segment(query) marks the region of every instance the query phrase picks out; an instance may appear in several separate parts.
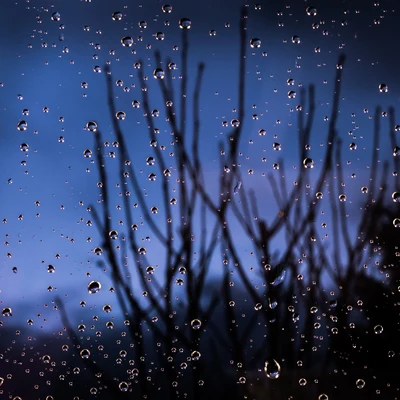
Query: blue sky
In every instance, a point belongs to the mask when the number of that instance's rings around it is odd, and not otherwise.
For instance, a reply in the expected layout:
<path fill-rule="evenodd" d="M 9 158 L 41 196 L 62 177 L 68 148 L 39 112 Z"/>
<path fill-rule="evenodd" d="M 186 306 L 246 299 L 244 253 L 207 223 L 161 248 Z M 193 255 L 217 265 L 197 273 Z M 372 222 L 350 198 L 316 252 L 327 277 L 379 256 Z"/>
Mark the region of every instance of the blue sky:
<path fill-rule="evenodd" d="M 174 45 L 180 46 L 181 34 L 178 24 L 180 17 L 191 18 L 189 69 L 189 91 L 193 90 L 197 63 L 205 60 L 206 66 L 201 97 L 201 116 L 202 130 L 200 143 L 208 190 L 216 194 L 219 172 L 218 141 L 225 138 L 228 131 L 221 122 L 236 117 L 238 58 L 239 45 L 238 28 L 240 1 L 203 1 L 201 5 L 182 0 L 171 2 L 172 14 L 164 14 L 159 1 L 133 2 L 126 9 L 122 1 L 93 0 L 89 3 L 76 0 L 69 2 L 59 0 L 52 3 L 38 1 L 6 3 L 0 17 L 2 58 L 0 69 L 0 145 L 3 151 L 0 172 L 1 198 L 1 218 L 8 221 L 0 226 L 4 244 L 1 256 L 3 260 L 0 275 L 0 305 L 13 307 L 13 324 L 48 313 L 55 293 L 61 296 L 68 295 L 68 301 L 77 311 L 81 300 L 98 307 L 115 301 L 107 289 L 112 283 L 95 267 L 93 249 L 100 242 L 95 226 L 87 227 L 85 223 L 90 217 L 85 208 L 99 198 L 97 166 L 83 156 L 84 149 L 93 149 L 93 136 L 83 128 L 88 121 L 95 119 L 102 131 L 104 140 L 115 141 L 107 105 L 105 75 L 92 69 L 110 60 L 114 80 L 123 79 L 123 87 L 114 87 L 117 109 L 125 111 L 128 117 L 121 124 L 126 136 L 136 171 L 143 170 L 140 183 L 147 189 L 149 202 L 157 202 L 159 186 L 148 182 L 146 176 L 153 170 L 144 162 L 151 153 L 143 110 L 132 108 L 131 101 L 141 99 L 140 83 L 132 63 L 143 59 L 152 108 L 162 111 L 156 123 L 160 130 L 160 142 L 170 151 L 170 129 L 164 120 L 163 102 L 152 74 L 155 67 L 154 51 L 159 50 L 178 64 L 175 81 L 179 81 L 180 53 L 172 49 Z M 332 8 L 323 0 L 313 3 L 319 12 L 316 17 L 306 16 L 304 4 L 287 9 L 284 2 L 276 2 L 272 5 L 260 0 L 261 10 L 256 10 L 252 2 L 249 7 L 248 39 L 259 38 L 263 42 L 259 49 L 248 48 L 246 74 L 246 117 L 240 151 L 244 154 L 240 158 L 246 188 L 255 188 L 262 217 L 272 219 L 277 213 L 265 175 L 273 171 L 272 165 L 280 155 L 285 161 L 287 182 L 292 183 L 298 174 L 292 167 L 298 163 L 296 138 L 297 113 L 289 110 L 299 104 L 299 85 L 315 84 L 317 108 L 311 143 L 311 154 L 316 163 L 313 173 L 318 174 L 328 122 L 323 121 L 329 113 L 338 55 L 343 51 L 348 57 L 344 72 L 341 112 L 337 127 L 343 140 L 343 158 L 352 162 L 344 168 L 346 180 L 354 171 L 358 177 L 345 187 L 352 221 L 358 219 L 361 196 L 360 187 L 368 184 L 373 120 L 369 119 L 378 103 L 385 110 L 398 105 L 400 85 L 393 61 L 391 36 L 397 25 L 393 1 L 381 1 L 379 7 L 361 2 L 352 2 L 346 15 L 344 6 Z M 85 287 L 93 278 L 102 281 L 103 289 L 97 296 L 90 296 Z M 238 235 L 237 244 L 246 262 L 250 262 L 248 240 Z M 380 160 L 390 159 L 392 150 L 389 141 L 384 140 L 380 148 Z M 125 36 L 132 36 L 137 43 L 130 48 L 123 47 L 119 41 Z M 115 177 L 118 172 L 116 160 L 108 159 L 110 175 Z M 16 127 L 22 118 L 28 122 L 28 129 L 21 133 Z M 50 330 L 60 322 L 53 316 L 44 326 Z M 113 207 L 122 202 L 116 187 L 112 201 Z M 111 20 L 115 10 L 124 13 L 121 21 Z M 388 84 L 389 93 L 379 93 L 378 86 L 382 83 Z M 282 152 L 275 152 L 271 146 L 275 141 L 282 144 Z M 165 40 L 159 41 L 153 36 L 157 32 L 165 32 Z M 157 255 L 157 244 L 155 240 L 147 246 Z M 288 99 L 288 90 L 297 91 L 297 99 Z M 383 132 L 388 132 L 388 119 L 382 118 Z M 47 273 L 48 263 L 57 267 L 54 274 Z M 19 150 L 22 143 L 30 144 L 26 154 Z M 52 21 L 51 14 L 60 12 L 60 21 Z M 349 151 L 350 142 L 357 142 L 357 151 Z M 142 30 L 137 25 L 142 19 L 149 26 Z M 292 44 L 292 35 L 300 37 L 300 44 Z M 211 274 L 218 275 L 221 271 L 217 263 Z M 49 285 L 57 287 L 57 292 L 46 292 Z M 258 130 L 264 128 L 268 134 L 260 138 Z M 282 242 L 276 240 L 276 249 L 282 251 Z M 294 87 L 286 85 L 289 78 L 294 79 Z M 121 179 L 112 178 L 109 183 L 113 186 Z M 115 210 L 114 222 L 118 222 L 120 213 Z M 22 116 L 22 109 L 29 109 L 29 116 Z M 88 82 L 88 89 L 81 88 L 82 82 Z M 254 176 L 244 172 L 254 168 Z M 319 28 L 313 30 L 312 23 L 319 23 Z M 210 36 L 209 30 L 216 30 L 216 36 Z M 256 112 L 258 120 L 250 118 Z M 42 325 L 39 318 L 35 326 Z M 161 213 L 156 216 L 162 222 Z"/>

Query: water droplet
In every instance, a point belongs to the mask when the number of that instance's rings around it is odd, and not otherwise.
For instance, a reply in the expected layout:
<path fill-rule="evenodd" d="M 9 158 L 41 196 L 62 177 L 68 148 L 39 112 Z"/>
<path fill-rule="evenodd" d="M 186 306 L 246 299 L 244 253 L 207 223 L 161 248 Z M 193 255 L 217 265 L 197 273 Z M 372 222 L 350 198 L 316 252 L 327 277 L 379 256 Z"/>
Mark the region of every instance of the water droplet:
<path fill-rule="evenodd" d="M 90 356 L 90 351 L 87 349 L 82 349 L 80 352 L 80 354 L 81 358 L 88 359 Z"/>
<path fill-rule="evenodd" d="M 388 91 L 388 86 L 385 84 L 383 83 L 378 86 L 380 92 L 383 93 L 387 93 Z"/>
<path fill-rule="evenodd" d="M 28 125 L 26 121 L 25 120 L 21 120 L 17 125 L 17 129 L 20 131 L 26 131 Z"/>
<path fill-rule="evenodd" d="M 193 351 L 191 354 L 191 359 L 194 361 L 198 361 L 200 359 L 201 355 L 202 354 L 198 351 Z"/>
<path fill-rule="evenodd" d="M 48 273 L 54 273 L 55 271 L 55 267 L 52 265 L 48 265 L 47 270 Z"/>
<path fill-rule="evenodd" d="M 112 15 L 112 19 L 115 21 L 119 21 L 122 20 L 123 14 L 121 12 L 117 11 L 116 13 L 115 11 Z"/>
<path fill-rule="evenodd" d="M 306 168 L 314 168 L 314 163 L 313 159 L 309 158 L 305 158 L 303 161 L 303 166 Z"/>
<path fill-rule="evenodd" d="M 100 282 L 96 281 L 91 281 L 88 285 L 88 292 L 91 294 L 95 294 L 99 292 L 101 288 L 101 286 Z"/>
<path fill-rule="evenodd" d="M 50 363 L 51 357 L 48 355 L 44 355 L 42 358 L 42 362 L 47 364 Z"/>
<path fill-rule="evenodd" d="M 393 202 L 400 202 L 400 192 L 396 191 L 392 193 L 392 198 Z"/>
<path fill-rule="evenodd" d="M 165 75 L 165 73 L 163 69 L 159 68 L 158 68 L 154 70 L 153 75 L 155 79 L 164 79 Z"/>
<path fill-rule="evenodd" d="M 306 12 L 308 16 L 315 16 L 317 15 L 317 11 L 315 7 L 310 6 L 306 8 Z"/>
<path fill-rule="evenodd" d="M 294 91 L 289 91 L 288 94 L 288 98 L 292 99 L 296 98 L 296 92 Z"/>
<path fill-rule="evenodd" d="M 307 384 L 307 380 L 304 378 L 300 378 L 299 381 L 299 385 L 301 386 L 305 386 Z"/>
<path fill-rule="evenodd" d="M 200 329 L 202 324 L 200 320 L 199 319 L 195 319 L 191 321 L 191 325 L 192 329 L 197 330 L 199 330 Z"/>
<path fill-rule="evenodd" d="M 138 26 L 140 27 L 138 28 L 145 29 L 147 28 L 147 22 L 145 21 L 139 21 Z"/>
<path fill-rule="evenodd" d="M 356 383 L 356 387 L 359 389 L 363 389 L 365 386 L 365 381 L 362 379 L 357 379 Z"/>
<path fill-rule="evenodd" d="M 318 400 L 329 400 L 329 399 L 328 395 L 327 395 L 323 393 L 324 394 L 320 394 L 318 397 Z"/>
<path fill-rule="evenodd" d="M 274 143 L 273 144 L 273 149 L 276 151 L 281 151 L 282 149 L 282 147 L 280 143 L 276 142 Z"/>
<path fill-rule="evenodd" d="M 254 38 L 250 40 L 250 47 L 253 48 L 259 48 L 261 47 L 261 43 L 262 43 L 260 39 L 256 38 Z"/>
<path fill-rule="evenodd" d="M 119 389 L 123 392 L 129 391 L 128 390 L 129 386 L 128 383 L 123 381 L 124 382 L 120 382 L 119 385 Z"/>
<path fill-rule="evenodd" d="M 291 39 L 293 44 L 300 44 L 301 42 L 300 37 L 299 37 L 295 35 L 291 37 L 293 38 Z"/>
<path fill-rule="evenodd" d="M 130 36 L 126 36 L 121 39 L 121 44 L 125 47 L 131 47 L 134 43 L 134 41 L 132 37 Z"/>
<path fill-rule="evenodd" d="M 8 307 L 4 308 L 3 308 L 2 312 L 2 316 L 4 317 L 8 317 L 12 316 L 12 309 Z"/>
<path fill-rule="evenodd" d="M 383 331 L 383 326 L 381 325 L 376 325 L 374 328 L 375 335 L 376 334 L 381 334 Z"/>
<path fill-rule="evenodd" d="M 339 201 L 342 202 L 346 202 L 347 198 L 345 194 L 340 194 L 339 197 Z"/>
<path fill-rule="evenodd" d="M 109 236 L 112 240 L 116 240 L 118 237 L 118 232 L 116 230 L 112 230 L 109 232 Z"/>
<path fill-rule="evenodd" d="M 118 111 L 116 114 L 116 118 L 119 120 L 125 120 L 126 118 L 126 113 L 123 111 Z"/>
<path fill-rule="evenodd" d="M 91 132 L 96 132 L 98 127 L 97 123 L 93 121 L 89 121 L 89 123 L 88 121 L 85 127 L 85 129 L 90 131 Z"/>
<path fill-rule="evenodd" d="M 279 378 L 280 374 L 281 368 L 278 362 L 274 359 L 273 359 L 269 361 L 265 361 L 264 371 L 266 375 L 269 379 L 275 379 Z"/>
<path fill-rule="evenodd" d="M 393 226 L 396 228 L 400 228 L 400 218 L 395 218 L 393 221 Z"/>
<path fill-rule="evenodd" d="M 168 4 L 166 4 L 162 6 L 162 10 L 164 13 L 168 13 L 168 14 L 172 12 L 172 6 Z"/>
<path fill-rule="evenodd" d="M 191 28 L 191 20 L 187 18 L 183 18 L 179 20 L 179 25 L 181 29 L 183 29 L 187 30 Z"/>
<path fill-rule="evenodd" d="M 86 149 L 83 153 L 84 157 L 87 158 L 91 158 L 92 156 L 92 151 L 90 149 Z"/>
<path fill-rule="evenodd" d="M 54 12 L 51 17 L 52 20 L 56 22 L 60 21 L 61 16 L 59 12 Z"/>

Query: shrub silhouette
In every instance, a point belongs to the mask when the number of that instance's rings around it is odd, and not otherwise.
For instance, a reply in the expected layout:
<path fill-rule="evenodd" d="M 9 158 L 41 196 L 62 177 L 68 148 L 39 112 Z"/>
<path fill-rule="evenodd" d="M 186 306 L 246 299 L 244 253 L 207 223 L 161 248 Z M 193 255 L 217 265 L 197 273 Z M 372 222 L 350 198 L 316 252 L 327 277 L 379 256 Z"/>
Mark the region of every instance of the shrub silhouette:
<path fill-rule="evenodd" d="M 256 193 L 248 190 L 238 162 L 238 149 L 243 132 L 247 36 L 246 31 L 247 16 L 245 7 L 241 12 L 238 90 L 238 126 L 234 126 L 226 141 L 218 144 L 221 156 L 218 194 L 208 192 L 199 148 L 200 124 L 199 110 L 204 63 L 198 66 L 193 97 L 188 92 L 188 67 L 189 47 L 188 30 L 182 29 L 181 83 L 178 97 L 175 93 L 170 71 L 165 71 L 165 79 L 159 79 L 160 94 L 166 106 L 165 111 L 173 135 L 178 189 L 171 201 L 170 165 L 157 143 L 143 68 L 138 69 L 138 78 L 142 88 L 141 102 L 146 120 L 162 191 L 160 213 L 165 216 L 164 226 L 154 220 L 149 202 L 140 185 L 139 174 L 116 115 L 111 70 L 106 66 L 108 104 L 118 147 L 119 176 L 124 180 L 124 222 L 128 229 L 126 235 L 120 234 L 119 253 L 112 236 L 109 175 L 104 161 L 101 128 L 94 133 L 101 197 L 101 206 L 91 206 L 94 221 L 103 239 L 101 246 L 105 261 L 98 264 L 109 271 L 132 345 L 128 350 L 134 365 L 112 368 L 94 354 L 83 362 L 101 383 L 103 391 L 97 395 L 106 398 L 185 398 L 310 399 L 326 393 L 336 398 L 368 398 L 388 380 L 372 377 L 389 374 L 394 365 L 387 352 L 397 352 L 398 313 L 394 313 L 393 305 L 398 299 L 398 231 L 392 223 L 398 209 L 388 207 L 386 199 L 390 187 L 400 190 L 396 173 L 393 186 L 389 181 L 389 162 L 379 171 L 376 151 L 372 155 L 370 185 L 355 237 L 350 233 L 346 203 L 338 200 L 344 180 L 341 155 L 341 143 L 336 126 L 340 104 L 342 76 L 345 71 L 345 57 L 341 56 L 337 63 L 331 114 L 324 144 L 325 151 L 313 191 L 330 203 L 333 249 L 328 249 L 318 238 L 316 222 L 322 203 L 314 196 L 306 196 L 306 186 L 311 180 L 305 145 L 310 142 L 315 112 L 315 93 L 313 84 L 301 92 L 302 110 L 298 111 L 299 170 L 295 185 L 289 191 L 286 179 L 268 175 L 270 190 L 280 212 L 274 220 L 268 221 L 260 217 Z M 145 269 L 152 264 L 136 233 L 137 226 L 130 202 L 133 196 L 142 213 L 144 222 L 163 249 L 159 270 Z M 254 283 L 254 275 L 248 272 L 237 244 L 238 230 L 252 243 L 260 286 Z M 58 303 L 71 339 L 78 349 L 83 346 L 67 319 L 67 311 L 59 298 Z M 210 280 L 209 275 L 217 254 L 224 273 L 221 280 Z M 375 113 L 374 150 L 380 142 L 380 108 Z M 280 235 L 285 237 L 285 251 L 281 254 L 274 251 L 273 240 Z M 395 148 L 394 111 L 390 110 L 390 138 Z M 357 389 L 356 379 L 365 379 L 365 388 Z M 161 54 L 155 53 L 155 59 L 160 68 L 163 64 Z M 127 269 L 125 255 L 131 257 L 134 263 Z M 181 285 L 184 289 L 176 301 L 176 287 Z M 193 121 L 187 120 L 190 105 L 193 109 Z M 141 293 L 134 289 L 133 283 L 141 285 Z M 393 157 L 393 166 L 398 169 L 398 158 Z M 383 326 L 383 334 L 377 333 L 377 325 Z M 300 378 L 309 381 L 306 385 L 299 384 Z M 285 162 L 280 160 L 280 169 L 284 170 Z M 390 269 L 390 277 L 381 278 Z M 268 374 L 263 370 L 268 362 Z"/>

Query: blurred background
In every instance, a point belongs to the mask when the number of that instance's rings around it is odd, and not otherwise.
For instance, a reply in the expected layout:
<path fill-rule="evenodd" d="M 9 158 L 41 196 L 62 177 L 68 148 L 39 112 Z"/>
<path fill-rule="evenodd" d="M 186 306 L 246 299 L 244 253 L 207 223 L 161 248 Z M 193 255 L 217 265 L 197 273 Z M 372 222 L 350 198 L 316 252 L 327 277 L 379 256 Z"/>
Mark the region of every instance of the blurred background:
<path fill-rule="evenodd" d="M 221 155 L 218 143 L 226 142 L 241 108 L 238 93 L 241 7 L 247 7 L 244 119 L 240 121 L 241 136 L 237 155 L 242 185 L 232 197 L 240 202 L 240 191 L 253 192 L 258 203 L 258 220 L 273 221 L 282 209 L 275 201 L 268 175 L 292 189 L 302 167 L 298 154 L 304 144 L 314 164 L 299 195 L 305 201 L 295 219 L 306 212 L 324 164 L 338 70 L 342 70 L 340 100 L 335 131 L 342 144 L 340 172 L 324 183 L 340 182 L 343 191 L 325 196 L 321 207 L 309 222 L 315 226 L 315 239 L 323 244 L 327 257 L 343 267 L 343 274 L 333 275 L 323 270 L 318 273 L 319 294 L 312 301 L 323 319 L 334 320 L 331 302 L 339 296 L 337 289 L 346 282 L 346 265 L 352 265 L 346 234 L 357 243 L 360 220 L 377 221 L 363 247 L 374 246 L 367 265 L 351 274 L 354 305 L 343 299 L 344 315 L 360 301 L 370 313 L 354 317 L 354 321 L 363 321 L 351 339 L 319 339 L 319 334 L 306 329 L 316 321 L 306 319 L 287 337 L 282 334 L 280 362 L 283 372 L 285 361 L 299 367 L 299 358 L 285 354 L 286 339 L 301 350 L 303 339 L 321 341 L 321 351 L 310 344 L 307 371 L 281 377 L 288 392 L 273 386 L 270 398 L 312 398 L 324 400 L 348 394 L 349 398 L 397 398 L 399 385 L 390 376 L 397 354 L 395 338 L 399 323 L 397 279 L 399 231 L 393 218 L 400 218 L 397 174 L 392 137 L 398 138 L 397 120 L 390 117 L 390 107 L 398 108 L 400 89 L 396 59 L 399 9 L 396 1 L 260 1 L 253 3 L 231 0 L 193 2 L 181 0 L 132 2 L 99 0 L 47 1 L 32 0 L 1 3 L 0 21 L 0 144 L 3 156 L 0 161 L 2 261 L 0 272 L 1 337 L 0 352 L 0 391 L 10 398 L 44 399 L 50 394 L 58 398 L 116 398 L 91 371 L 73 358 L 81 358 L 62 319 L 61 303 L 75 332 L 79 324 L 94 325 L 93 332 L 76 333 L 93 346 L 110 344 L 109 354 L 129 349 L 130 339 L 117 344 L 129 318 L 121 307 L 108 258 L 94 254 L 97 247 L 106 249 L 104 233 L 97 225 L 89 207 L 101 210 L 101 190 L 95 136 L 87 124 L 95 121 L 101 136 L 108 182 L 111 228 L 128 237 L 129 229 L 123 199 L 125 189 L 119 163 L 121 145 L 116 136 L 108 101 L 105 65 L 110 66 L 116 111 L 125 112 L 119 121 L 140 187 L 149 207 L 159 207 L 154 224 L 164 226 L 167 215 L 162 202 L 162 175 L 148 179 L 155 168 L 147 158 L 154 157 L 143 100 L 145 84 L 158 143 L 168 168 L 172 171 L 170 196 L 179 199 L 178 165 L 173 134 L 158 81 L 152 74 L 158 66 L 155 54 L 158 50 L 175 89 L 177 114 L 182 102 L 178 94 L 181 82 L 187 78 L 187 139 L 193 139 L 193 103 L 198 63 L 205 62 L 199 109 L 200 126 L 199 149 L 206 193 L 217 203 L 220 194 Z M 235 248 L 246 271 L 231 289 L 238 320 L 254 313 L 254 304 L 245 281 L 257 289 L 272 283 L 251 271 L 261 262 L 252 254 L 254 241 L 234 214 L 227 214 Z M 275 278 L 285 282 L 275 295 L 285 297 L 280 316 L 293 312 L 286 308 L 308 294 L 313 281 L 306 258 L 314 256 L 307 247 L 290 256 L 299 266 L 277 270 Z M 137 244 L 146 248 L 148 264 L 161 271 L 166 268 L 165 247 L 146 220 L 140 199 L 133 191 L 129 199 L 137 229 Z M 229 393 L 222 383 L 200 378 L 202 387 L 219 396 L 233 396 L 241 376 L 251 383 L 247 398 L 264 398 L 267 388 L 253 389 L 265 379 L 264 358 L 260 356 L 259 367 L 234 377 Z M 211 301 L 213 292 L 222 293 L 219 283 L 226 276 L 219 245 L 211 257 L 201 304 Z M 311 135 L 306 144 L 299 140 L 298 116 L 302 111 L 306 120 L 310 99 L 301 100 L 301 90 L 315 85 L 315 108 Z M 273 233 L 269 245 L 273 269 L 287 252 L 290 230 Z M 334 231 L 334 204 L 345 193 L 347 233 Z M 268 323 L 255 321 L 250 336 L 255 348 L 262 347 Z M 239 362 L 230 343 L 221 354 L 221 370 Z M 146 308 L 143 281 L 131 278 L 131 291 Z M 182 38 L 189 40 L 187 74 L 182 76 Z M 195 398 L 190 390 L 168 391 L 170 398 Z M 304 275 L 303 295 L 287 288 Z M 199 223 L 193 223 L 197 251 L 203 233 Z M 151 398 L 166 390 L 154 377 Z M 216 321 L 224 319 L 225 303 L 214 308 Z M 101 283 L 100 292 L 91 294 L 87 286 L 93 281 Z M 312 367 L 322 365 L 330 371 L 317 378 Z M 369 335 L 378 324 L 383 326 L 386 342 L 376 333 Z M 365 201 L 380 206 L 366 217 Z M 382 127 L 378 147 L 374 141 L 374 125 Z M 155 344 L 157 335 L 144 324 L 144 332 Z M 386 177 L 384 198 L 378 201 L 383 173 Z M 43 365 L 42 356 L 51 353 L 54 366 Z M 157 351 L 146 345 L 144 352 L 149 360 Z M 18 387 L 17 376 L 29 381 L 25 388 Z M 186 297 L 176 288 L 174 304 Z M 190 30 L 182 29 L 182 18 L 190 19 Z M 296 310 L 301 315 L 309 307 L 307 302 Z M 207 345 L 203 358 L 207 366 L 207 352 L 216 352 Z M 111 331 L 103 328 L 110 320 L 116 327 Z M 340 54 L 347 55 L 343 67 L 338 61 Z M 219 334 L 207 328 L 205 338 Z M 111 315 L 103 310 L 104 305 L 112 306 Z M 179 209 L 173 211 L 174 218 L 180 219 Z M 249 348 L 242 353 L 254 359 Z M 280 330 L 288 323 L 282 316 Z M 163 274 L 159 281 L 161 287 L 166 284 Z M 86 375 L 88 384 L 78 384 Z M 71 347 L 64 354 L 62 345 Z M 377 172 L 372 182 L 371 169 Z M 48 377 L 38 374 L 46 369 Z M 198 208 L 194 218 L 201 218 Z M 359 359 L 349 349 L 356 349 Z M 152 308 L 150 317 L 158 315 Z"/>

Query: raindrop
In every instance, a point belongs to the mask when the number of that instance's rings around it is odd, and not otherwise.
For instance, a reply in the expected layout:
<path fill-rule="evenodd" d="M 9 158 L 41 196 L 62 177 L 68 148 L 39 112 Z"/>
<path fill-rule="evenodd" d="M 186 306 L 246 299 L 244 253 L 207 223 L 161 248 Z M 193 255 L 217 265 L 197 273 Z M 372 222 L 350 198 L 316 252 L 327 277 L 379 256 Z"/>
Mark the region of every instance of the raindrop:
<path fill-rule="evenodd" d="M 183 29 L 187 30 L 191 28 L 191 20 L 187 18 L 183 18 L 179 20 L 179 25 L 181 29 Z"/>
<path fill-rule="evenodd" d="M 81 358 L 88 359 L 90 356 L 90 351 L 88 349 L 84 349 L 80 351 L 80 354 Z"/>
<path fill-rule="evenodd" d="M 310 168 L 308 169 L 314 168 L 314 163 L 313 159 L 309 158 L 305 158 L 303 161 L 303 166 L 306 168 Z"/>
<path fill-rule="evenodd" d="M 130 36 L 126 36 L 121 39 L 121 44 L 125 47 L 131 47 L 134 43 L 134 41 L 132 37 Z"/>
<path fill-rule="evenodd" d="M 202 324 L 200 320 L 199 319 L 195 319 L 191 321 L 191 325 L 192 329 L 197 330 L 199 330 L 200 329 Z"/>
<path fill-rule="evenodd" d="M 116 230 L 112 230 L 109 232 L 109 236 L 112 240 L 116 240 L 118 237 L 118 232 Z"/>
<path fill-rule="evenodd" d="M 378 86 L 380 87 L 378 87 L 380 92 L 383 93 L 387 93 L 388 91 L 388 86 L 385 84 L 383 83 Z"/>
<path fill-rule="evenodd" d="M 356 387 L 359 389 L 363 389 L 365 386 L 365 381 L 362 379 L 357 379 L 356 383 Z"/>
<path fill-rule="evenodd" d="M 374 328 L 375 335 L 376 334 L 381 334 L 383 331 L 383 326 L 381 325 L 376 325 Z"/>
<path fill-rule="evenodd" d="M 400 192 L 396 191 L 392 193 L 392 198 L 393 202 L 400 202 Z"/>
<path fill-rule="evenodd" d="M 393 226 L 396 228 L 400 228 L 400 218 L 395 218 L 393 221 Z"/>
<path fill-rule="evenodd" d="M 128 390 L 129 386 L 128 383 L 123 381 L 124 382 L 120 382 L 119 385 L 119 389 L 123 392 L 129 391 Z"/>
<path fill-rule="evenodd" d="M 257 38 L 254 38 L 250 40 L 250 47 L 253 48 L 260 48 L 261 46 L 261 40 Z"/>
<path fill-rule="evenodd" d="M 266 375 L 269 379 L 275 379 L 279 378 L 280 374 L 281 368 L 278 362 L 274 359 L 270 360 L 272 361 L 265 361 L 264 371 Z"/>
<path fill-rule="evenodd" d="M 162 10 L 164 13 L 168 13 L 168 14 L 172 12 L 172 6 L 168 4 L 166 4 L 162 6 Z"/>
<path fill-rule="evenodd" d="M 28 125 L 26 121 L 24 120 L 20 121 L 17 125 L 17 129 L 20 131 L 26 131 Z"/>
<path fill-rule="evenodd" d="M 158 68 L 154 70 L 153 75 L 155 79 L 164 79 L 165 75 L 165 73 L 163 69 L 159 68 Z"/>
<path fill-rule="evenodd" d="M 123 16 L 121 12 L 117 11 L 118 12 L 114 12 L 112 15 L 112 19 L 115 21 L 119 21 L 123 19 L 122 18 Z"/>
<path fill-rule="evenodd" d="M 116 114 L 116 118 L 119 120 L 125 120 L 126 118 L 126 113 L 123 111 L 118 111 Z"/>
<path fill-rule="evenodd" d="M 193 351 L 191 354 L 191 359 L 194 361 L 198 361 L 200 359 L 201 355 L 202 354 L 198 351 Z"/>
<path fill-rule="evenodd" d="M 55 271 L 55 267 L 52 265 L 48 265 L 47 270 L 48 273 L 54 273 Z"/>
<path fill-rule="evenodd" d="M 301 41 L 299 37 L 295 35 L 291 37 L 293 38 L 291 39 L 293 44 L 300 44 Z"/>
<path fill-rule="evenodd" d="M 61 16 L 59 12 L 54 12 L 51 17 L 52 20 L 56 22 L 60 21 Z"/>
<path fill-rule="evenodd" d="M 310 6 L 306 8 L 306 12 L 308 16 L 315 16 L 317 15 L 317 11 L 315 7 Z"/>
<path fill-rule="evenodd" d="M 89 123 L 88 121 L 85 127 L 85 129 L 90 131 L 91 132 L 96 132 L 98 127 L 97 123 L 93 121 L 89 121 Z"/>
<path fill-rule="evenodd" d="M 84 157 L 87 158 L 91 158 L 92 156 L 92 151 L 90 149 L 86 149 L 83 153 Z"/>
<path fill-rule="evenodd" d="M 99 292 L 101 288 L 101 286 L 100 282 L 96 281 L 91 281 L 88 285 L 88 292 L 91 294 L 95 294 Z"/>
<path fill-rule="evenodd" d="M 2 312 L 2 316 L 4 317 L 8 317 L 12 316 L 12 309 L 8 307 L 4 308 L 3 308 Z"/>

